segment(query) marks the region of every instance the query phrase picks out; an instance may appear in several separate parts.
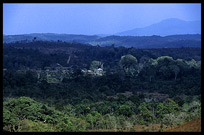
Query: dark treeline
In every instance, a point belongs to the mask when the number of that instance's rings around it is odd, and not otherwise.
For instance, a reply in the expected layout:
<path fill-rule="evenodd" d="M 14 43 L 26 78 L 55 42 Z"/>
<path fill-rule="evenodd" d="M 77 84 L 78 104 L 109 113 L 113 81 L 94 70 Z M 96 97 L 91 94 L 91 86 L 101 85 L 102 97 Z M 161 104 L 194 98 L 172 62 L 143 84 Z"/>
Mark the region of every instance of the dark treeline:
<path fill-rule="evenodd" d="M 58 63 L 64 66 L 71 66 L 83 68 L 89 68 L 90 63 L 94 60 L 100 61 L 104 63 L 104 68 L 118 68 L 114 65 L 118 65 L 120 59 L 122 55 L 130 54 L 137 58 L 138 62 L 142 57 L 146 57 L 155 59 L 161 56 L 169 56 L 175 59 L 191 60 L 193 59 L 197 61 L 201 59 L 201 48 L 171 48 L 149 49 L 142 49 L 119 47 L 114 47 L 114 45 L 108 47 L 104 47 L 85 45 L 78 43 L 57 42 L 39 41 L 34 42 L 20 42 L 4 44 L 3 57 L 3 67 L 9 69 L 19 69 L 23 67 L 28 67 L 32 69 L 39 68 L 44 69 L 45 67 L 49 67 L 54 64 Z M 66 63 L 70 55 L 71 59 L 69 64 Z"/>

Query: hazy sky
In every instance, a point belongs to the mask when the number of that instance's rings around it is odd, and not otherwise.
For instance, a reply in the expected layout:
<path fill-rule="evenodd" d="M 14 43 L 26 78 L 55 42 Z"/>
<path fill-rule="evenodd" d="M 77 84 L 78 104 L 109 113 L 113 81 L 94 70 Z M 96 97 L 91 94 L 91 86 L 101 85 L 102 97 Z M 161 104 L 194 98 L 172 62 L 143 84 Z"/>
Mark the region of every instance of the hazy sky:
<path fill-rule="evenodd" d="M 188 21 L 201 20 L 201 4 L 190 3 L 182 4 L 177 3 L 173 4 L 140 4 L 134 3 L 126 4 L 122 3 L 116 4 L 117 3 L 97 4 L 83 3 L 79 4 L 75 3 L 59 4 L 19 4 L 9 4 L 3 3 L 3 34 L 10 35 L 18 34 L 39 33 L 55 33 L 78 34 L 85 34 L 89 35 L 100 34 L 111 34 L 131 29 L 143 27 L 159 22 L 164 19 L 171 18 L 176 18 Z"/>

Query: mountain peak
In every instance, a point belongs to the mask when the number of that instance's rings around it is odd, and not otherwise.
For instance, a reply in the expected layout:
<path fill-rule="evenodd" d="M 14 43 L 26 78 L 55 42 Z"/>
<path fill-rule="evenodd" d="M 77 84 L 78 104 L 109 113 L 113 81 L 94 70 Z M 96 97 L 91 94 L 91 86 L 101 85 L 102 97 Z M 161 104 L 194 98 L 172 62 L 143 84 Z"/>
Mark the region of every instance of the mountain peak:
<path fill-rule="evenodd" d="M 125 36 L 148 36 L 155 35 L 166 36 L 171 35 L 188 34 L 201 34 L 201 21 L 197 20 L 198 21 L 186 21 L 176 18 L 170 18 L 163 20 L 159 22 L 143 28 L 136 28 L 131 30 L 125 31 L 118 33 L 116 33 L 116 35 Z"/>
<path fill-rule="evenodd" d="M 185 21 L 177 18 L 169 18 L 164 20 L 160 21 L 162 22 L 169 21 Z"/>
<path fill-rule="evenodd" d="M 177 18 L 169 18 L 164 20 L 163 20 L 158 23 L 155 24 L 166 23 L 168 24 L 173 23 L 183 23 L 188 22 Z"/>

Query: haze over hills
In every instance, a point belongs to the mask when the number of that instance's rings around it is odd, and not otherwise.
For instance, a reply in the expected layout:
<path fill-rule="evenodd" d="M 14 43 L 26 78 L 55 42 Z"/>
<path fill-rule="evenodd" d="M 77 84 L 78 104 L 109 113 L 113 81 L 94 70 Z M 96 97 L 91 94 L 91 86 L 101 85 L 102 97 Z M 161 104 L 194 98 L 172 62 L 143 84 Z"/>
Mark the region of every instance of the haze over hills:
<path fill-rule="evenodd" d="M 94 45 L 105 46 L 109 46 L 113 44 L 117 47 L 120 46 L 128 47 L 143 48 L 163 48 L 163 47 L 167 48 L 190 47 L 201 47 L 201 35 L 199 34 L 188 34 L 186 35 L 174 35 L 162 37 L 160 36 L 111 36 L 100 38 L 96 40 L 88 42 L 90 43 L 88 44 Z"/>
<path fill-rule="evenodd" d="M 64 34 L 48 33 L 33 33 L 31 34 L 12 35 L 3 35 L 3 42 L 14 42 L 24 40 L 32 41 L 35 36 L 37 39 L 38 40 L 45 40 L 50 41 L 48 40 L 56 41 L 60 40 L 63 41 L 67 41 L 71 42 L 76 41 L 82 43 L 83 43 L 87 42 L 91 40 L 95 40 L 101 37 L 95 35 L 91 36 L 87 35 L 80 35 L 68 34 Z"/>
<path fill-rule="evenodd" d="M 116 33 L 115 35 L 126 36 L 147 36 L 156 35 L 165 36 L 170 35 L 187 34 L 201 34 L 201 22 L 200 20 L 194 21 L 186 21 L 175 18 L 171 18 L 162 21 L 143 28 L 137 28 L 130 30 L 125 31 Z"/>
<path fill-rule="evenodd" d="M 23 42 L 32 41 L 36 36 L 36 40 L 51 41 L 59 41 L 72 42 L 76 42 L 84 44 L 87 44 L 95 46 L 99 45 L 100 46 L 110 46 L 114 44 L 116 47 L 121 46 L 127 47 L 144 48 L 153 48 L 174 47 L 174 48 L 181 47 L 201 47 L 201 35 L 199 34 L 195 34 L 175 35 L 167 36 L 163 37 L 159 36 L 112 36 L 102 37 L 94 35 L 93 36 L 83 35 L 79 35 L 61 34 L 46 33 L 42 34 L 35 34 L 15 35 L 4 35 L 3 38 L 3 42 L 5 42 L 10 43 L 8 42 L 25 41 Z"/>
<path fill-rule="evenodd" d="M 85 35 L 67 34 L 45 33 L 37 33 L 17 35 L 3 35 L 3 42 L 8 42 L 6 43 L 25 40 L 26 41 L 32 41 L 36 36 L 36 40 L 53 41 L 54 41 L 77 42 L 85 44 L 104 46 L 110 46 L 113 44 L 116 46 L 132 47 L 141 48 L 150 48 L 173 47 L 201 47 L 201 21 L 186 21 L 174 18 L 170 18 L 162 21 L 158 23 L 142 28 L 138 28 L 131 30 L 118 33 L 111 35 L 102 34 L 94 35 Z"/>

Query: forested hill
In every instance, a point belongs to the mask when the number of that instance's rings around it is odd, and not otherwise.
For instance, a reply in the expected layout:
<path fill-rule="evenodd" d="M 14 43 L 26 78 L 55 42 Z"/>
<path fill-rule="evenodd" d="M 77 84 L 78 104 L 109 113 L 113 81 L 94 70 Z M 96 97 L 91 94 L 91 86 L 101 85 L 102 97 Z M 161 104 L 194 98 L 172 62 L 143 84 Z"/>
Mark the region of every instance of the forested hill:
<path fill-rule="evenodd" d="M 115 46 L 133 47 L 138 48 L 169 48 L 188 47 L 201 47 L 201 35 L 197 34 L 199 35 L 175 35 L 163 37 L 155 35 L 151 36 L 110 36 L 98 39 L 94 41 L 88 42 L 93 45 L 108 46 L 112 44 L 115 44 Z"/>
<path fill-rule="evenodd" d="M 199 34 L 195 34 L 175 35 L 167 36 L 163 37 L 155 35 L 151 36 L 115 36 L 115 35 L 103 37 L 95 35 L 83 35 L 63 34 L 59 34 L 49 33 L 45 34 L 35 33 L 37 34 L 33 34 L 13 35 L 3 35 L 3 43 L 7 43 L 25 40 L 23 41 L 28 42 L 35 40 L 40 41 L 38 40 L 47 41 L 57 41 L 76 42 L 85 44 L 89 44 L 95 46 L 99 45 L 100 46 L 110 46 L 113 44 L 116 46 L 132 47 L 139 48 L 166 48 L 193 47 L 201 47 L 201 35 Z"/>

